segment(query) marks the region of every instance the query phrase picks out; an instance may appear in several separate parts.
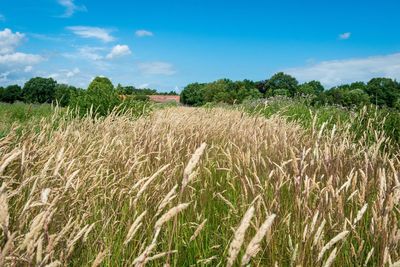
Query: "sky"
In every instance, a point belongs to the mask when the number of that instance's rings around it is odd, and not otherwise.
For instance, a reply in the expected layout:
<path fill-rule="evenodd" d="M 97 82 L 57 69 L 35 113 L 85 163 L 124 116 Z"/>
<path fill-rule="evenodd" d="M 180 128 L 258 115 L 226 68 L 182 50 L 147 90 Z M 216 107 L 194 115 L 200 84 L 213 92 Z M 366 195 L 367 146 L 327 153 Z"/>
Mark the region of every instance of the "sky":
<path fill-rule="evenodd" d="M 373 77 L 388 77 L 400 80 L 400 22 L 399 18 L 400 0 L 363 1 L 293 0 L 267 1 L 245 0 L 167 0 L 126 1 L 64 0 L 0 0 L 0 86 L 23 83 L 32 77 L 52 77 L 60 83 L 66 83 L 85 88 L 95 76 L 107 76 L 116 84 L 155 88 L 161 91 L 180 90 L 186 85 L 193 82 L 208 82 L 223 78 L 235 80 L 265 80 L 277 72 L 282 71 L 293 75 L 301 82 L 318 79 L 327 87 L 355 81 L 367 81 Z"/>

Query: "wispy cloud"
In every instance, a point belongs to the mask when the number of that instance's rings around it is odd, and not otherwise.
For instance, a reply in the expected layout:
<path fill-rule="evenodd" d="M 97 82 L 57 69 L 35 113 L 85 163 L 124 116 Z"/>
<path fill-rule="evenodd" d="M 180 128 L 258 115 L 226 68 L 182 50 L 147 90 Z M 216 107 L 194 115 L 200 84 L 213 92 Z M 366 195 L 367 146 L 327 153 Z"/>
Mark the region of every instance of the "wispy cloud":
<path fill-rule="evenodd" d="M 138 64 L 139 69 L 143 74 L 150 75 L 172 75 L 176 73 L 174 69 L 172 64 L 165 62 L 144 62 Z"/>
<path fill-rule="evenodd" d="M 357 81 L 367 81 L 374 77 L 386 77 L 400 79 L 400 53 L 399 53 L 389 55 L 350 59 L 325 61 L 312 65 L 284 70 L 286 72 L 296 77 L 301 81 L 320 80 L 325 86 L 332 86 Z"/>
<path fill-rule="evenodd" d="M 350 38 L 352 34 L 351 32 L 346 32 L 344 33 L 343 33 L 339 35 L 339 39 L 344 40 L 350 39 Z"/>
<path fill-rule="evenodd" d="M 144 29 L 140 30 L 137 30 L 135 33 L 136 36 L 139 37 L 152 37 L 154 35 L 153 32 L 147 30 L 143 30 Z"/>
<path fill-rule="evenodd" d="M 87 11 L 87 8 L 83 5 L 76 5 L 74 2 L 74 0 L 58 0 L 58 3 L 65 8 L 65 12 L 59 17 L 62 17 L 67 18 L 72 16 L 75 12 L 80 11 Z"/>
<path fill-rule="evenodd" d="M 66 28 L 74 33 L 74 34 L 83 38 L 91 38 L 98 39 L 104 42 L 111 42 L 115 40 L 115 38 L 110 34 L 110 30 L 102 28 L 97 27 L 81 26 L 72 26 Z"/>
<path fill-rule="evenodd" d="M 113 59 L 115 58 L 124 56 L 132 54 L 131 50 L 130 50 L 129 46 L 125 45 L 117 45 L 113 47 L 111 51 L 106 57 L 108 59 Z"/>

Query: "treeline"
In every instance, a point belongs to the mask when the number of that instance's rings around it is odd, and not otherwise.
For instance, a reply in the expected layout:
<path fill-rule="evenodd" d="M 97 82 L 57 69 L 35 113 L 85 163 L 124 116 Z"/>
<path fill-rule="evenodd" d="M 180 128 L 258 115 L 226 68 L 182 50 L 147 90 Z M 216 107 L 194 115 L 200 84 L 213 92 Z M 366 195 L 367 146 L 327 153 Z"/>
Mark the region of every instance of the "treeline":
<path fill-rule="evenodd" d="M 19 101 L 27 103 L 57 103 L 61 106 L 65 107 L 70 105 L 72 97 L 75 97 L 84 95 L 86 90 L 69 85 L 64 84 L 60 84 L 55 80 L 51 78 L 35 77 L 26 82 L 23 87 L 16 85 L 12 85 L 5 87 L 0 87 L 0 102 L 13 103 Z M 117 95 L 125 95 L 137 100 L 148 100 L 148 95 L 153 95 L 157 94 L 166 95 L 177 95 L 177 93 L 173 91 L 165 93 L 161 93 L 154 89 L 142 88 L 136 88 L 133 86 L 123 86 L 119 83 L 115 88 L 110 81 L 112 92 Z"/>
<path fill-rule="evenodd" d="M 310 99 L 310 103 L 314 105 L 339 105 L 345 107 L 357 107 L 372 104 L 382 107 L 386 107 L 400 109 L 400 83 L 389 78 L 373 78 L 368 83 L 358 82 L 338 86 L 325 90 L 324 86 L 318 81 L 312 81 L 301 84 L 293 77 L 287 74 L 281 72 L 274 75 L 269 79 L 256 82 L 248 80 L 234 82 L 228 79 L 224 79 L 209 83 L 192 83 L 185 87 L 181 93 L 181 102 L 186 105 L 199 106 L 209 102 L 237 103 L 241 103 L 245 100 L 250 99 L 257 99 L 275 96 L 300 97 L 306 97 Z"/>

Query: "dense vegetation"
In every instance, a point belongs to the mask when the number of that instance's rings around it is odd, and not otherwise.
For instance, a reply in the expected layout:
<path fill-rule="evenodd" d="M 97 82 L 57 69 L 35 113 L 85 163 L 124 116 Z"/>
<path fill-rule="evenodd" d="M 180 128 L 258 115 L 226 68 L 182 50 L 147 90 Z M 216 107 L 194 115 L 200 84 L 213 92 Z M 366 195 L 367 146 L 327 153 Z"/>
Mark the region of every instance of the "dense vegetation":
<path fill-rule="evenodd" d="M 190 84 L 184 88 L 181 94 L 181 102 L 187 105 L 200 106 L 209 102 L 237 103 L 241 103 L 245 100 L 271 97 L 276 96 L 298 97 L 301 96 L 311 99 L 310 104 L 315 106 L 332 105 L 337 105 L 350 108 L 356 107 L 360 107 L 371 104 L 381 107 L 386 107 L 400 110 L 400 85 L 397 81 L 387 78 L 374 78 L 367 83 L 359 82 L 337 86 L 327 90 L 317 81 L 312 81 L 301 84 L 292 76 L 282 73 L 277 73 L 268 80 L 257 82 L 247 80 L 234 82 L 225 78 L 214 82 L 201 84 L 197 83 Z"/>

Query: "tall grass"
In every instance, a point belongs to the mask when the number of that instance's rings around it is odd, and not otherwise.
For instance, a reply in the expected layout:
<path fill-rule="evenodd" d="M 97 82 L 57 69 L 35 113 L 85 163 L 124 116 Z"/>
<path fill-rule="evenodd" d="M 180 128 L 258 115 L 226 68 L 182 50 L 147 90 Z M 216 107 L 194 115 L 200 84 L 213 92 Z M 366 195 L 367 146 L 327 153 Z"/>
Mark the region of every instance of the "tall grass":
<path fill-rule="evenodd" d="M 384 135 L 360 136 L 355 143 L 353 131 L 317 126 L 306 130 L 297 123 L 288 121 L 279 116 L 265 117 L 255 116 L 236 110 L 175 107 L 156 111 L 147 117 L 133 121 L 129 116 L 113 114 L 106 117 L 62 118 L 56 116 L 50 121 L 40 121 L 40 132 L 24 130 L 18 138 L 13 131 L 0 140 L 0 203 L 1 247 L 0 265 L 21 266 L 101 266 L 192 266 L 238 266 L 243 265 L 262 266 L 382 266 L 394 264 L 400 260 L 399 240 L 400 160 L 398 153 L 388 153 L 381 148 L 387 139 Z"/>

